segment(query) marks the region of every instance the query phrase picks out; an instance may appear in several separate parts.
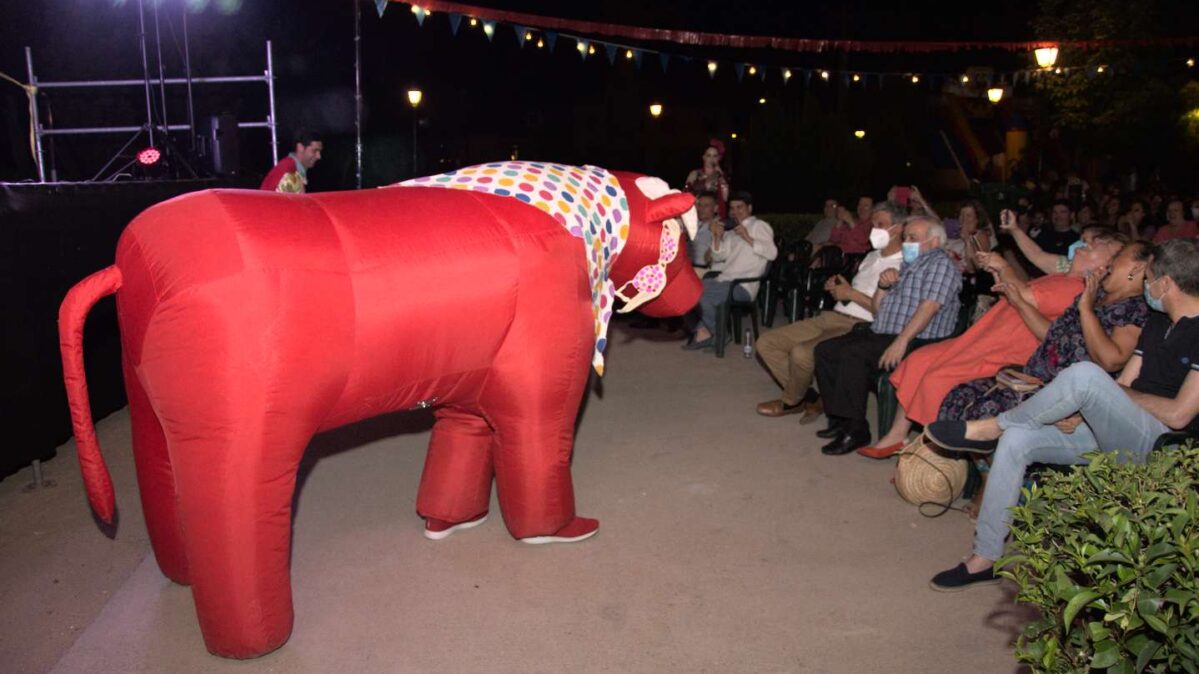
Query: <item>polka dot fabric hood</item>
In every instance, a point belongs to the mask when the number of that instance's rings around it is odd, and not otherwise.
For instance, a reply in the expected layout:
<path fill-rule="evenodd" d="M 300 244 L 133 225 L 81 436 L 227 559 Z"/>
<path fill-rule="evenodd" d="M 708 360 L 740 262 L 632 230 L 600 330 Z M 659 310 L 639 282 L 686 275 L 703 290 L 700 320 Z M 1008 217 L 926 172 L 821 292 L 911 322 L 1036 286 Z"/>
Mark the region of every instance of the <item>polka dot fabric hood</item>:
<path fill-rule="evenodd" d="M 592 166 L 579 167 L 546 162 L 510 161 L 472 166 L 433 176 L 422 177 L 398 183 L 406 187 L 429 187 L 476 191 L 515 199 L 548 213 L 572 235 L 580 239 L 586 250 L 595 330 L 595 345 L 592 364 L 598 374 L 603 374 L 607 330 L 612 315 L 615 289 L 609 277 L 612 262 L 628 239 L 629 211 L 627 198 L 615 176 L 603 168 Z"/>

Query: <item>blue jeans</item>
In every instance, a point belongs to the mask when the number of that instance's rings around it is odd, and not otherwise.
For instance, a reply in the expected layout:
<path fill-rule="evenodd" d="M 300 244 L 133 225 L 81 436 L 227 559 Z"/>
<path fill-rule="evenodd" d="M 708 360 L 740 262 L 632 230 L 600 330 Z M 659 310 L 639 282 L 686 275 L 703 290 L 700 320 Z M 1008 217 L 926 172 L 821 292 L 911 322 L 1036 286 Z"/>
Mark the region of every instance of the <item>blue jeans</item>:
<path fill-rule="evenodd" d="M 727 300 L 731 282 L 719 281 L 714 278 L 706 278 L 702 280 L 703 290 L 699 303 L 700 313 L 700 321 L 709 332 L 716 334 L 716 316 L 717 308 Z M 750 301 L 751 297 L 744 287 L 738 285 L 734 290 L 734 297 L 739 301 Z"/>
<path fill-rule="evenodd" d="M 1031 463 L 1065 464 L 1086 464 L 1083 454 L 1097 450 L 1118 453 L 1118 460 L 1142 462 L 1158 437 L 1171 429 L 1132 400 L 1107 372 L 1092 362 L 1081 362 L 1067 368 L 1039 392 L 1015 408 L 998 416 L 998 423 L 1003 432 L 994 454 L 976 527 L 974 553 L 993 561 L 1002 556 L 1011 520 L 1010 509 L 1017 504 L 1026 468 Z M 1052 424 L 1079 411 L 1084 420 L 1071 434 L 1060 431 Z"/>

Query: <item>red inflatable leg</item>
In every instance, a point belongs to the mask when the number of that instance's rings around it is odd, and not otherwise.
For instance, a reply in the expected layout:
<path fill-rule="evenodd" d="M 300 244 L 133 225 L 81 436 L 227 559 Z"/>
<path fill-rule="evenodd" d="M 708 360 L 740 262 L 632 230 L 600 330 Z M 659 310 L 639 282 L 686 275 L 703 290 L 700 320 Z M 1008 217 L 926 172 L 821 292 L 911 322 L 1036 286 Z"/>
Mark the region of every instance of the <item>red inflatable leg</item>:
<path fill-rule="evenodd" d="M 491 446 L 493 441 L 493 431 L 484 419 L 476 414 L 453 408 L 439 408 L 435 413 L 437 420 L 433 429 L 417 499 L 417 512 L 424 518 L 433 518 L 453 523 L 464 522 L 489 509 L 492 474 Z"/>
<path fill-rule="evenodd" d="M 499 503 L 508 529 L 518 540 L 553 535 L 576 519 L 571 467 L 574 427 L 588 374 L 595 339 L 589 291 L 584 274 L 569 264 L 573 259 L 564 252 L 560 257 L 527 255 L 521 260 L 530 267 L 521 270 L 523 278 L 537 280 L 521 285 L 515 320 L 499 353 L 482 397 L 483 410 L 497 431 L 493 457 Z M 575 284 L 576 293 L 563 291 Z"/>
<path fill-rule="evenodd" d="M 270 429 L 243 427 L 224 440 L 171 441 L 172 456 L 180 483 L 179 494 L 197 614 L 207 648 L 216 655 L 235 658 L 257 657 L 284 645 L 294 624 L 290 584 L 291 508 L 299 461 L 312 434 L 290 429 L 302 426 L 302 420 L 276 416 Z"/>
<path fill-rule="evenodd" d="M 179 518 L 175 488 L 175 480 L 162 427 L 137 376 L 126 364 L 123 369 L 130 412 L 133 444 L 141 502 L 150 540 L 158 565 L 165 576 L 177 583 L 185 585 L 190 584 L 187 560 Z"/>

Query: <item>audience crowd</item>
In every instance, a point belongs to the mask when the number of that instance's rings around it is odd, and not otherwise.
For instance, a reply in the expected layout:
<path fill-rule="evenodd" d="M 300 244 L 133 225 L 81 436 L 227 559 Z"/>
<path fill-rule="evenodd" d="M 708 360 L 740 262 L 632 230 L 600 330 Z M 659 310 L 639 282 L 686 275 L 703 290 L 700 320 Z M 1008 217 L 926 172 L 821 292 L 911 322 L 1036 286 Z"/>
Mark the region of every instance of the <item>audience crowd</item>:
<path fill-rule="evenodd" d="M 779 263 L 820 271 L 823 283 L 814 289 L 831 306 L 765 332 L 757 342 L 757 355 L 782 392 L 778 398 L 757 404 L 757 414 L 774 419 L 800 413 L 800 424 L 826 418 L 824 455 L 858 454 L 879 460 L 893 457 L 911 442 L 913 430 L 945 456 L 972 457 L 986 480 L 968 511 L 977 518 L 973 553 L 962 563 L 933 577 L 930 586 L 948 592 L 999 581 L 992 564 L 1002 556 L 1011 515 L 1029 464 L 1078 464 L 1092 451 L 1118 452 L 1123 460 L 1143 461 L 1160 434 L 1176 430 L 1199 436 L 1199 198 L 1184 198 L 1155 186 L 1130 194 L 1116 184 L 1093 187 L 1072 173 L 1062 180 L 1050 173 L 1044 181 L 1030 181 L 1014 207 L 992 215 L 977 200 L 963 203 L 952 218 L 942 219 L 915 187 L 894 186 L 881 202 L 862 194 L 850 209 L 834 198 L 824 200 L 823 215 L 798 247 L 787 247 Z M 700 352 L 733 335 L 716 325 L 723 302 L 752 302 L 783 248 L 769 224 L 753 215 L 753 198 L 745 192 L 730 193 L 719 163 L 723 148 L 713 145 L 687 183 L 696 194 L 701 226 L 689 249 L 705 290 L 690 322 L 693 334 L 683 348 Z M 895 419 L 874 441 L 866 414 L 868 395 L 889 396 L 878 380 L 894 389 Z M 729 218 L 720 217 L 727 196 Z"/>

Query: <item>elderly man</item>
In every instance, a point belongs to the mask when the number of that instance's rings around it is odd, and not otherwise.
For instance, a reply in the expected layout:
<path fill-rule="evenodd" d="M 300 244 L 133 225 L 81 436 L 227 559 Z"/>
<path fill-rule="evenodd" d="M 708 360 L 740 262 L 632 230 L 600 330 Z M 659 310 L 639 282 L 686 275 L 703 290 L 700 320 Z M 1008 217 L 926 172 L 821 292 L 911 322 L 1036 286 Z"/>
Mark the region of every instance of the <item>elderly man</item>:
<path fill-rule="evenodd" d="M 702 276 L 704 270 L 713 271 L 720 271 L 724 264 L 712 264 L 711 246 L 713 241 L 712 230 L 714 226 L 723 226 L 723 221 L 718 215 L 717 196 L 715 192 L 705 191 L 699 194 L 696 201 L 698 224 L 695 237 L 688 243 L 688 250 L 693 265 Z"/>
<path fill-rule="evenodd" d="M 804 411 L 805 407 L 813 413 L 800 420 L 802 424 L 819 413 L 819 397 L 810 389 L 815 365 L 815 349 L 821 342 L 846 334 L 858 324 L 868 323 L 873 320 L 873 299 L 881 273 L 888 269 L 898 269 L 902 261 L 902 211 L 891 202 L 883 202 L 873 207 L 871 239 L 874 250 L 863 259 L 851 284 L 839 275 L 829 279 L 824 288 L 838 301 L 832 311 L 825 311 L 812 318 L 775 329 L 763 334 L 758 343 L 758 352 L 763 362 L 783 390 L 782 398 L 758 404 L 757 412 L 763 416 L 776 417 Z"/>
<path fill-rule="evenodd" d="M 1010 508 L 1017 504 L 1026 467 L 1033 463 L 1066 464 L 1086 463 L 1085 454 L 1098 450 L 1121 453 L 1121 458 L 1143 462 L 1158 436 L 1172 429 L 1199 435 L 1199 244 L 1189 240 L 1173 240 L 1156 247 L 1145 284 L 1145 298 L 1155 312 L 1144 327 L 1133 355 L 1116 381 L 1094 362 L 1081 362 L 1064 370 L 1044 388 L 1017 407 L 994 418 L 972 421 L 938 421 L 928 425 L 928 435 L 938 444 L 949 449 L 994 454 L 976 529 L 973 554 L 963 563 L 936 575 L 930 583 L 933 590 L 954 591 L 997 582 L 992 563 L 1002 555 L 1011 520 Z"/>
<path fill-rule="evenodd" d="M 701 317 L 691 341 L 683 347 L 688 350 L 696 350 L 714 346 L 717 308 L 728 299 L 731 282 L 736 279 L 757 277 L 762 275 L 770 262 L 777 257 L 777 248 L 773 239 L 773 231 L 768 223 L 753 216 L 753 197 L 747 192 L 737 192 L 729 201 L 730 216 L 739 224 L 727 233 L 718 219 L 710 228 L 712 239 L 712 263 L 724 263 L 723 271 L 714 278 L 704 278 L 704 290 L 699 303 Z M 755 297 L 758 283 L 745 283 L 732 288 L 738 300 L 749 301 Z"/>
<path fill-rule="evenodd" d="M 821 449 L 826 455 L 842 455 L 870 445 L 871 436 L 866 418 L 866 403 L 874 376 L 879 369 L 890 369 L 896 366 L 908 351 L 929 341 L 949 336 L 955 327 L 960 306 L 961 275 L 956 264 L 943 248 L 946 240 L 945 230 L 937 221 L 927 216 L 912 216 L 905 221 L 902 250 L 903 264 L 900 271 L 886 270 L 880 276 L 872 302 L 874 320 L 869 330 L 857 329 L 842 337 L 826 341 L 816 347 L 816 374 L 830 426 L 816 435 L 832 440 Z"/>

